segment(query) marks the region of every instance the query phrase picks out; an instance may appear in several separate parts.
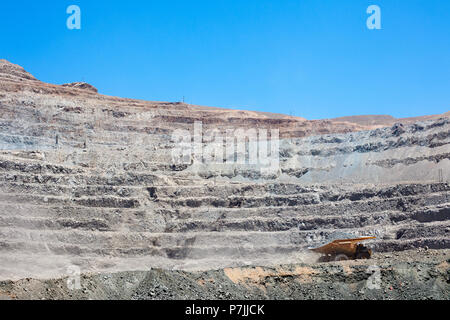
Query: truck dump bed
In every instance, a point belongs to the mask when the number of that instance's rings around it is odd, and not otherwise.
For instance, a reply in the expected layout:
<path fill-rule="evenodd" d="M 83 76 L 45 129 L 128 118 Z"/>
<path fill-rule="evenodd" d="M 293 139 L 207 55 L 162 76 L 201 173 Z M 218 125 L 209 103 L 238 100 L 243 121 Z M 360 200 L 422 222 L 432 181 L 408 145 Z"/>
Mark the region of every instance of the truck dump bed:
<path fill-rule="evenodd" d="M 317 248 L 313 248 L 309 250 L 327 255 L 333 255 L 344 254 L 350 257 L 355 256 L 356 250 L 358 243 L 367 240 L 374 239 L 377 237 L 361 237 L 359 238 L 347 239 L 343 239 L 335 240 L 327 244 Z"/>

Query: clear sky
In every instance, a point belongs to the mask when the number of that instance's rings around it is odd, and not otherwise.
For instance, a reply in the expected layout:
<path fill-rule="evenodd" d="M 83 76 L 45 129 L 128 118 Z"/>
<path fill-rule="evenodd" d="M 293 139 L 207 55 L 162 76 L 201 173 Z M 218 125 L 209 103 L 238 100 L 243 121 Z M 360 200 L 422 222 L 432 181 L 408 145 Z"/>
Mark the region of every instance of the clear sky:
<path fill-rule="evenodd" d="M 88 82 L 97 87 L 102 94 L 157 101 L 181 101 L 184 95 L 187 103 L 212 106 L 285 113 L 313 119 L 365 114 L 389 114 L 400 117 L 442 113 L 450 110 L 450 0 L 239 0 L 146 0 L 140 1 L 62 0 L 46 1 L 2 0 L 0 7 L 0 57 L 22 66 L 42 81 L 58 84 L 79 81 Z M 81 8 L 81 30 L 68 30 L 66 8 L 73 3 Z M 368 30 L 366 8 L 373 3 L 381 8 L 381 30 Z"/>

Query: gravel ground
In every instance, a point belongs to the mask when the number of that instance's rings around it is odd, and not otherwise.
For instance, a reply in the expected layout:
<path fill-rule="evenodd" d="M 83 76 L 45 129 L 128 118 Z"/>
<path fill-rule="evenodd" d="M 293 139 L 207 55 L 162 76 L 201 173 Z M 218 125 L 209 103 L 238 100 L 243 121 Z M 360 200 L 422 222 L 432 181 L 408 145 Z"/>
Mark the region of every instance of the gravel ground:
<path fill-rule="evenodd" d="M 76 286 L 77 282 L 67 278 L 43 280 L 31 279 L 24 279 L 15 282 L 9 281 L 0 282 L 0 299 L 131 299 L 135 300 L 208 299 L 333 299 L 450 299 L 450 250 L 432 250 L 420 249 L 391 253 L 375 253 L 373 259 L 341 262 L 281 265 L 274 267 L 253 267 L 232 268 L 199 272 L 191 272 L 157 269 L 106 274 L 81 274 L 78 290 Z M 71 285 L 76 287 L 69 289 Z"/>

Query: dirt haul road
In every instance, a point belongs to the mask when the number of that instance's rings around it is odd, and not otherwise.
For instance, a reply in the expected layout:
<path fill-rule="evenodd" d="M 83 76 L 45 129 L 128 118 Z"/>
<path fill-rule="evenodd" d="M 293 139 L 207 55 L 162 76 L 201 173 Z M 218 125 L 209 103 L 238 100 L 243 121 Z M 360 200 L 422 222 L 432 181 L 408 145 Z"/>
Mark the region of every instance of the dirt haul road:
<path fill-rule="evenodd" d="M 200 272 L 194 272 L 153 269 L 149 271 L 140 271 L 100 274 L 81 274 L 78 290 L 72 278 L 65 278 L 45 280 L 25 279 L 16 282 L 8 281 L 0 282 L 0 298 L 5 299 L 137 299 L 141 300 L 180 299 L 409 299 L 450 299 L 450 250 L 415 249 L 394 253 L 378 253 L 370 260 L 345 261 L 328 263 L 306 263 L 268 267 L 247 266 Z"/>

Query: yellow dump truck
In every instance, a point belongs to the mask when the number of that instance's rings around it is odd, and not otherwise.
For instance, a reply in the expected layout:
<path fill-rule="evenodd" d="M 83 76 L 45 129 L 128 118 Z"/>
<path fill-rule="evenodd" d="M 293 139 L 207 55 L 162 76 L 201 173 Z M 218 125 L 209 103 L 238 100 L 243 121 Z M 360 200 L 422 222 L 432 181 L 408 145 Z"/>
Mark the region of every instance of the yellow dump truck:
<path fill-rule="evenodd" d="M 367 240 L 374 239 L 377 237 L 362 237 L 358 238 L 342 239 L 335 240 L 320 247 L 309 249 L 314 252 L 323 254 L 319 261 L 320 262 L 339 261 L 353 259 L 370 259 L 373 251 L 360 243 Z"/>

